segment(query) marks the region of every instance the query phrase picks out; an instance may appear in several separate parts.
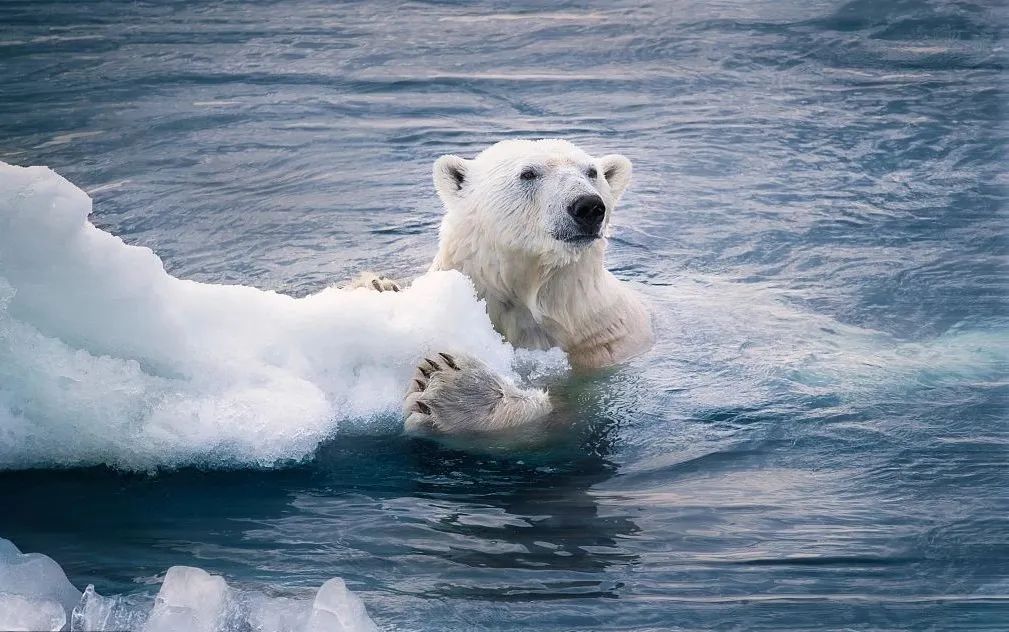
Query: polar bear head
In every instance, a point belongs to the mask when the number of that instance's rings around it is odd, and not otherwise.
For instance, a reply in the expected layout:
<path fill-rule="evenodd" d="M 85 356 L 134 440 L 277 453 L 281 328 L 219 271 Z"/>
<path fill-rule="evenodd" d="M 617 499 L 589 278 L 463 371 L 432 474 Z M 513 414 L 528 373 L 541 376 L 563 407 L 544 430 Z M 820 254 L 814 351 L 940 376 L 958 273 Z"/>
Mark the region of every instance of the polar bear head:
<path fill-rule="evenodd" d="M 617 153 L 595 158 L 566 140 L 506 140 L 491 146 L 471 160 L 447 154 L 434 163 L 434 184 L 447 212 L 443 227 L 443 239 L 451 231 L 453 240 L 474 242 L 474 248 L 491 246 L 512 253 L 524 252 L 541 258 L 546 256 L 560 262 L 576 260 L 594 244 L 601 244 L 614 207 L 631 179 L 631 162 Z"/>

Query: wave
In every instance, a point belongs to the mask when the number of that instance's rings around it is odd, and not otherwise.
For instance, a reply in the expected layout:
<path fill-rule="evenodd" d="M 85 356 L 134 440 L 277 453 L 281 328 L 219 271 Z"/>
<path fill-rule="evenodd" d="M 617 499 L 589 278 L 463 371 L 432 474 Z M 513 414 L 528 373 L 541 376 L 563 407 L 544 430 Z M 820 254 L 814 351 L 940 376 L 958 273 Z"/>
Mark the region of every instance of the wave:
<path fill-rule="evenodd" d="M 144 471 L 165 466 L 265 466 L 306 457 L 344 421 L 396 414 L 413 366 L 427 351 L 450 350 L 474 354 L 498 370 L 510 372 L 516 353 L 494 330 L 468 279 L 455 272 L 428 273 L 399 294 L 331 288 L 301 299 L 244 286 L 201 283 L 173 278 L 150 249 L 130 245 L 90 224 L 91 199 L 82 191 L 46 167 L 19 167 L 0 163 L 0 469 L 101 464 Z"/>

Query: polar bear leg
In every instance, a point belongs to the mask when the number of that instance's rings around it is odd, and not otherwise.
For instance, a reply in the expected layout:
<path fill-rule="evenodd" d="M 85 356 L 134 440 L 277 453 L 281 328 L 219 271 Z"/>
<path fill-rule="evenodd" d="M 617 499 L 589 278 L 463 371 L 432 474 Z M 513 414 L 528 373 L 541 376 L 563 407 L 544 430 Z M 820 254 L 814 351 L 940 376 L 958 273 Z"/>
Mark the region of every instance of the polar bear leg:
<path fill-rule="evenodd" d="M 509 380 L 496 374 L 482 362 L 469 356 L 438 353 L 424 360 L 418 367 L 404 402 L 405 430 L 408 434 L 431 436 L 462 436 L 487 435 L 534 426 L 552 412 L 553 406 L 547 393 L 542 390 L 519 388 Z"/>
<path fill-rule="evenodd" d="M 364 272 L 341 288 L 343 289 L 350 289 L 365 288 L 381 292 L 387 291 L 398 292 L 403 288 L 396 282 L 383 276 L 370 272 Z"/>

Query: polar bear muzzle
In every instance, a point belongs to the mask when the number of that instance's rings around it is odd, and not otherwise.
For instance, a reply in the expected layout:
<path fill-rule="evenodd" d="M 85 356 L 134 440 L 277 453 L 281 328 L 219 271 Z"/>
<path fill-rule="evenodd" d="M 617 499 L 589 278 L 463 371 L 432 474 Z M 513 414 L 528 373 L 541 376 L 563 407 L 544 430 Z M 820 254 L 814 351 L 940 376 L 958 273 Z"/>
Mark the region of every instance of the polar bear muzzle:
<path fill-rule="evenodd" d="M 593 238 L 598 237 L 605 217 L 606 209 L 602 198 L 597 194 L 578 196 L 568 207 L 567 211 L 580 231 L 573 236 L 577 238 Z"/>

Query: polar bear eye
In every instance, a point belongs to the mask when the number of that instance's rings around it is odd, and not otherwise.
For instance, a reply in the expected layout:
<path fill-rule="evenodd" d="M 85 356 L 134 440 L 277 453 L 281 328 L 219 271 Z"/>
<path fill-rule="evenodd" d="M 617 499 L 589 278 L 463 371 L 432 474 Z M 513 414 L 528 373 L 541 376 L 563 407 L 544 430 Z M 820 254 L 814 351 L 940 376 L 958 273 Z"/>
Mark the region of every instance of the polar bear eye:
<path fill-rule="evenodd" d="M 525 181 L 530 181 L 536 179 L 538 174 L 537 175 L 536 171 L 530 168 L 521 171 L 520 178 Z"/>
<path fill-rule="evenodd" d="M 594 179 L 597 177 L 598 173 L 596 169 L 597 168 L 591 167 L 587 170 L 587 177 L 590 179 Z"/>

